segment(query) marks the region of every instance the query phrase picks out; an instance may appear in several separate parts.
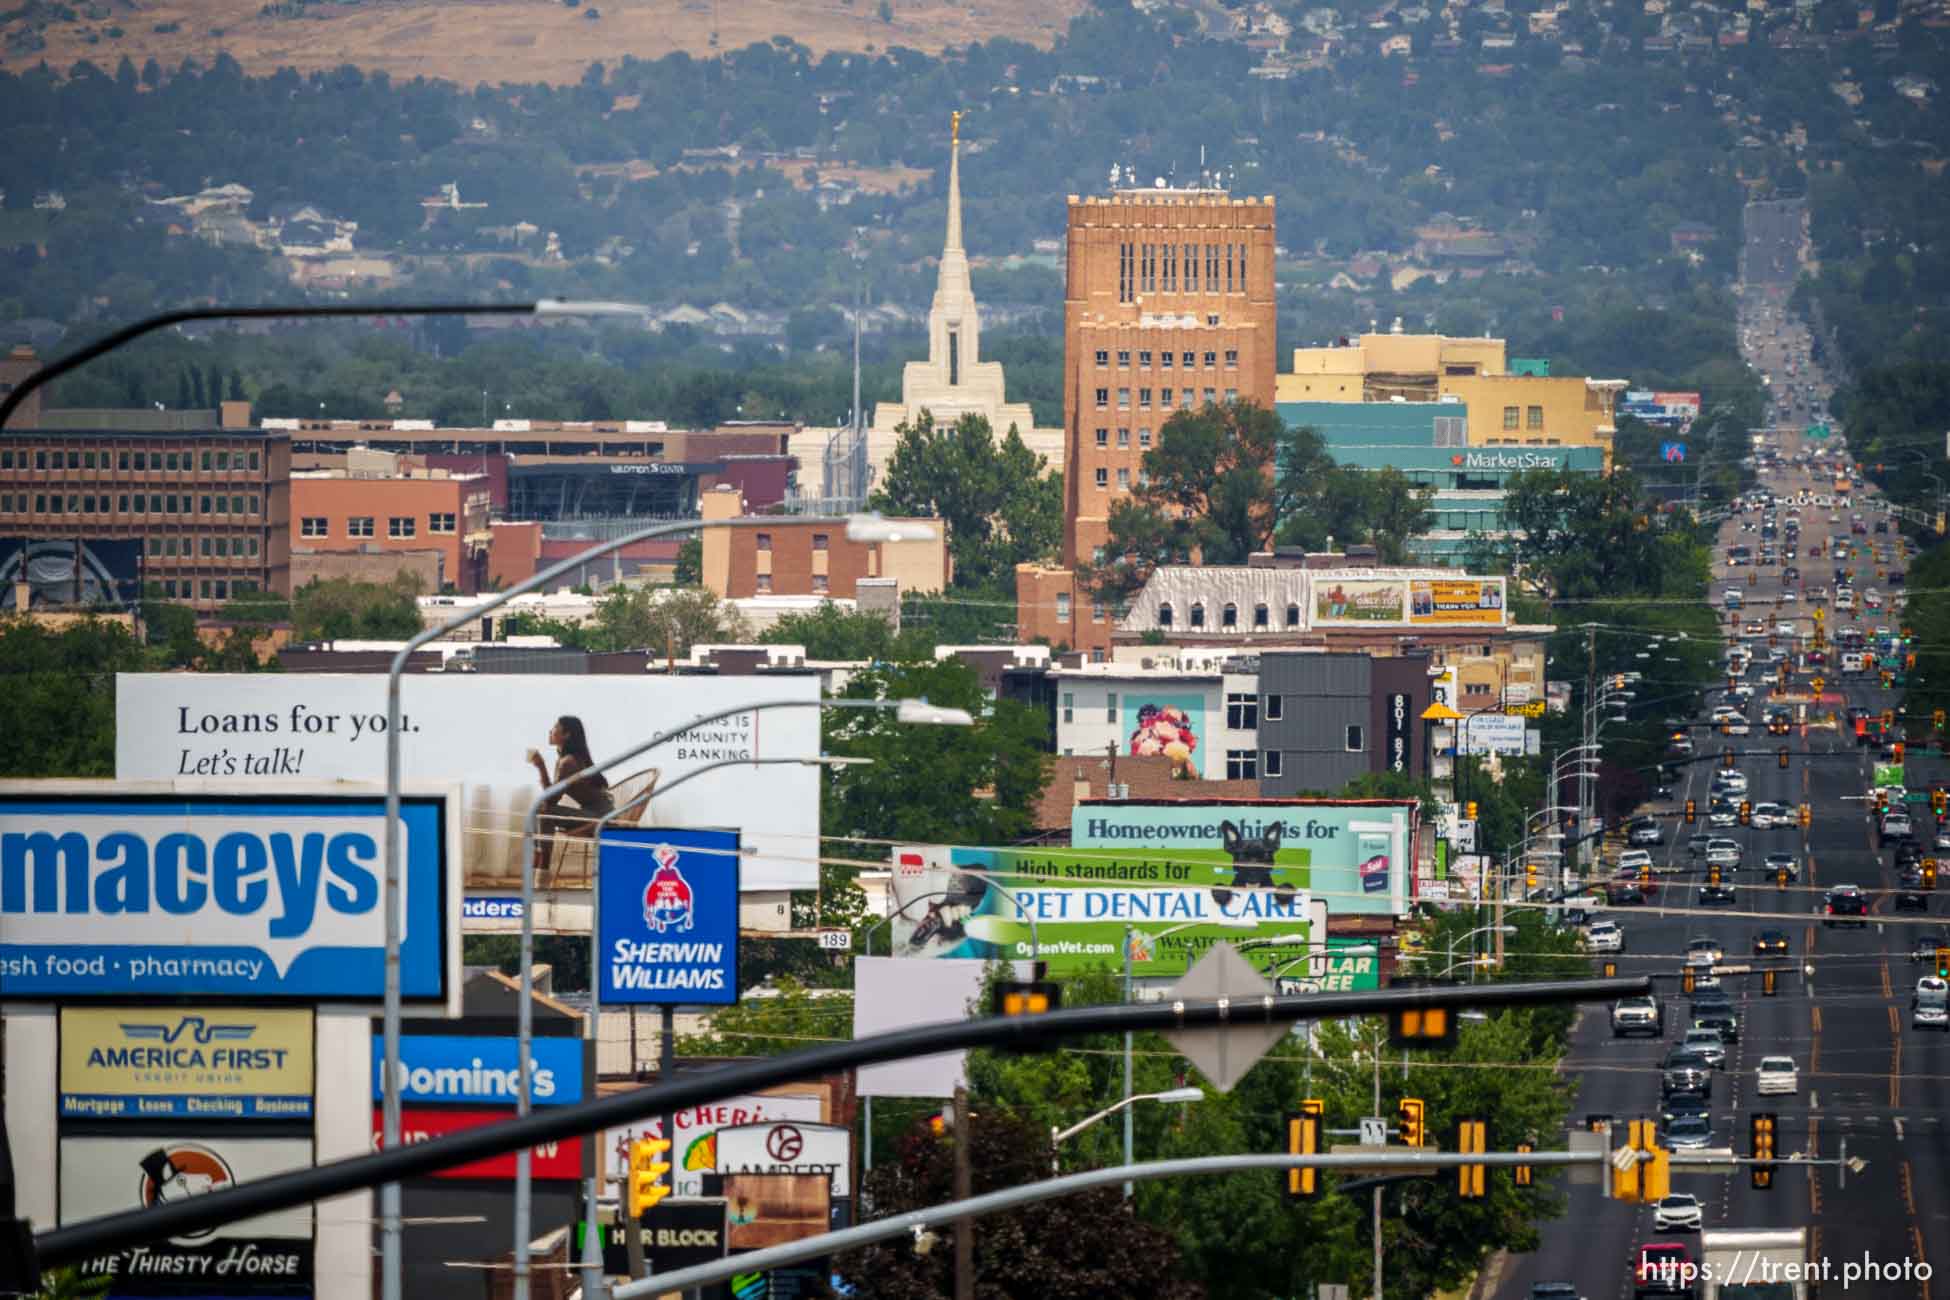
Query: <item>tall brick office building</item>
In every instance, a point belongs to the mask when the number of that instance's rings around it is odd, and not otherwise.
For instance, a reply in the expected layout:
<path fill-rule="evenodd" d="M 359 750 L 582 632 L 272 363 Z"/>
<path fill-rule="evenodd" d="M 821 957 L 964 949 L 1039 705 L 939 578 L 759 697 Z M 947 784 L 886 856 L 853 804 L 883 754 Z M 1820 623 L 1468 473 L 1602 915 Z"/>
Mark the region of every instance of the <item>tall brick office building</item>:
<path fill-rule="evenodd" d="M 1184 408 L 1237 399 L 1273 406 L 1276 368 L 1275 207 L 1272 197 L 1239 199 L 1220 189 L 1121 189 L 1108 197 L 1069 198 L 1065 319 L 1064 453 L 1066 522 L 1061 566 L 1022 566 L 1017 573 L 1019 639 L 1065 644 L 1103 658 L 1108 652 L 1115 615 L 1078 590 L 1073 569 L 1094 557 L 1107 538 L 1110 507 L 1141 484 L 1141 460 L 1167 419 Z"/>

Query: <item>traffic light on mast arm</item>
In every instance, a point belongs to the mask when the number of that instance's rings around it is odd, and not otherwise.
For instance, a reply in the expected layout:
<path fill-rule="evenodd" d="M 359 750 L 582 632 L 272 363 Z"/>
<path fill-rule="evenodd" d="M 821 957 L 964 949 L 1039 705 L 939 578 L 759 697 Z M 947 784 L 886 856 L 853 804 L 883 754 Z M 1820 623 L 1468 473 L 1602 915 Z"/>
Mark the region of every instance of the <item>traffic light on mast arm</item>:
<path fill-rule="evenodd" d="M 1287 1115 L 1287 1150 L 1289 1154 L 1310 1156 L 1320 1154 L 1324 1105 L 1320 1099 L 1304 1099 L 1300 1113 Z M 1320 1194 L 1320 1171 L 1312 1167 L 1291 1167 L 1287 1172 L 1286 1196 L 1292 1200 L 1312 1200 Z"/>
<path fill-rule="evenodd" d="M 1398 1102 L 1398 1126 L 1402 1141 L 1406 1146 L 1419 1147 L 1425 1145 L 1427 1134 L 1425 1101 L 1419 1098 L 1405 1097 Z"/>
<path fill-rule="evenodd" d="M 627 1191 L 627 1210 L 630 1221 L 634 1222 L 670 1194 L 672 1189 L 667 1179 L 672 1164 L 665 1158 L 671 1147 L 671 1140 L 663 1138 L 646 1138 L 632 1142 L 630 1149 L 630 1164 Z"/>
<path fill-rule="evenodd" d="M 1751 1186 L 1756 1189 L 1770 1189 L 1775 1171 L 1776 1135 L 1777 1116 L 1773 1113 L 1757 1112 L 1750 1117 L 1750 1133 L 1753 1158 L 1758 1162 L 1750 1166 Z"/>
<path fill-rule="evenodd" d="M 1697 819 L 1697 804 L 1695 799 L 1689 798 L 1684 803 L 1684 821 L 1688 824 L 1695 824 Z"/>
<path fill-rule="evenodd" d="M 1485 1121 L 1478 1119 L 1464 1119 L 1459 1122 L 1457 1150 L 1461 1154 L 1481 1154 L 1487 1151 L 1487 1126 Z M 1486 1166 L 1482 1164 L 1467 1164 L 1458 1168 L 1458 1193 L 1464 1199 L 1480 1199 L 1486 1195 Z"/>

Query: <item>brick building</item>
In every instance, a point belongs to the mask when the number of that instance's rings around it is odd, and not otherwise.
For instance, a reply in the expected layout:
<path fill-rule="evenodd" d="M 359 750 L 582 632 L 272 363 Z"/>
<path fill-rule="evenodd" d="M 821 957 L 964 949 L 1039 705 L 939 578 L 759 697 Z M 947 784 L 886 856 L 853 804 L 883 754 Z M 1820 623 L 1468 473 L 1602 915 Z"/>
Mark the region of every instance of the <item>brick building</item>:
<path fill-rule="evenodd" d="M 370 557 L 435 552 L 439 557 L 437 591 L 448 584 L 465 594 L 477 591 L 487 581 L 491 488 L 485 476 L 403 468 L 394 454 L 353 452 L 347 469 L 292 474 L 289 543 L 294 552 L 357 553 Z M 417 561 L 413 571 L 424 572 Z"/>
<path fill-rule="evenodd" d="M 702 583 L 721 598 L 736 599 L 767 595 L 815 595 L 855 599 L 863 579 L 893 579 L 901 592 L 940 592 L 949 585 L 950 565 L 946 541 L 937 527 L 934 538 L 860 544 L 847 539 L 847 519 L 838 516 L 746 515 L 742 495 L 727 486 L 706 494 L 701 503 L 703 520 L 733 520 L 731 527 L 710 527 L 702 531 Z M 915 522 L 934 529 L 934 520 Z"/>
<path fill-rule="evenodd" d="M 1275 208 L 1272 198 L 1236 199 L 1219 189 L 1122 189 L 1107 197 L 1069 198 L 1064 373 L 1065 529 L 1061 566 L 1024 566 L 1018 573 L 1019 637 L 1107 654 L 1112 623 L 1075 585 L 1074 567 L 1095 557 L 1107 539 L 1112 503 L 1142 484 L 1141 458 L 1155 445 L 1157 431 L 1178 411 L 1236 399 L 1273 407 L 1276 369 Z"/>
<path fill-rule="evenodd" d="M 207 428 L 140 430 L 119 427 L 11 429 L 0 437 L 0 535 L 28 539 L 140 539 L 140 581 L 207 614 L 237 595 L 257 592 L 290 595 L 290 443 L 285 433 L 251 428 L 248 403 L 224 403 L 221 413 Z"/>

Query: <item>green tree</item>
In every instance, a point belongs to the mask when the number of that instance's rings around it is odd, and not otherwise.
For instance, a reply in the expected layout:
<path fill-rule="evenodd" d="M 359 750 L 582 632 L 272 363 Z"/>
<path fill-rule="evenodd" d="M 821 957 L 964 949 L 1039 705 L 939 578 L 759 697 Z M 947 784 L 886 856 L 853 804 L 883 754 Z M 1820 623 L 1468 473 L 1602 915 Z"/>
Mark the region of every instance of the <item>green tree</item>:
<path fill-rule="evenodd" d="M 789 976 L 780 976 L 757 988 L 749 980 L 738 1004 L 713 1013 L 707 1027 L 701 1034 L 680 1037 L 676 1048 L 681 1055 L 755 1057 L 775 1056 L 805 1049 L 827 1041 L 851 1040 L 854 1000 L 850 993 L 829 989 L 814 989 Z"/>
<path fill-rule="evenodd" d="M 696 586 L 702 582 L 702 540 L 693 536 L 679 544 L 673 574 L 673 582 L 679 586 Z"/>
<path fill-rule="evenodd" d="M 312 580 L 294 594 L 291 607 L 294 641 L 358 639 L 397 640 L 416 636 L 423 628 L 417 602 L 421 584 L 413 575 L 402 573 L 386 584 L 360 582 L 349 579 Z"/>
<path fill-rule="evenodd" d="M 938 427 L 925 409 L 916 419 L 901 425 L 881 483 L 868 502 L 869 508 L 897 516 L 938 517 L 946 525 L 956 587 L 979 587 L 1014 578 L 1016 564 L 1040 560 L 1053 553 L 1060 539 L 1062 523 L 1061 474 L 1049 471 L 1044 459 L 1029 450 L 1013 427 L 998 443 L 985 417 L 965 414 L 952 425 Z"/>
<path fill-rule="evenodd" d="M 593 651 L 644 650 L 686 658 L 694 644 L 747 641 L 750 631 L 735 607 L 720 600 L 712 591 L 702 588 L 658 589 L 638 588 L 616 591 L 602 601 L 586 624 L 576 625 L 541 621 L 563 643 Z"/>
<path fill-rule="evenodd" d="M 873 611 L 849 611 L 827 601 L 811 612 L 786 614 L 758 636 L 761 644 L 803 645 L 810 659 L 853 661 L 893 660 L 912 656 L 896 647 L 899 641 L 885 616 Z"/>
<path fill-rule="evenodd" d="M 53 632 L 26 618 L 0 619 L 0 732 L 7 740 L 0 748 L 0 777 L 113 777 L 115 760 L 115 678 L 118 673 L 143 671 L 150 667 L 149 655 L 122 623 L 89 618 Z"/>

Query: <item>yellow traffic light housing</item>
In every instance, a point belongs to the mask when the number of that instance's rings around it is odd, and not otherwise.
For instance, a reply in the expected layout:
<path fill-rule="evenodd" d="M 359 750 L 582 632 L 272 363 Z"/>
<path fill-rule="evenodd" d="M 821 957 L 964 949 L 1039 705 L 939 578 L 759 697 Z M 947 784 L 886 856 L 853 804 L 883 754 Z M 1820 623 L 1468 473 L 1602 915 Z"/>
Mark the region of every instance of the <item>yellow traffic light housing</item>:
<path fill-rule="evenodd" d="M 1950 947 L 1940 947 L 1935 950 L 1937 974 L 1939 978 L 1950 980 Z"/>
<path fill-rule="evenodd" d="M 1001 1017 L 1020 1017 L 1045 1014 L 1060 1009 L 1061 985 L 1052 981 L 1021 982 L 1001 981 L 994 986 L 992 994 L 992 1014 Z"/>
<path fill-rule="evenodd" d="M 1287 1152 L 1294 1155 L 1312 1156 L 1320 1154 L 1324 1103 L 1318 1099 L 1304 1099 L 1300 1113 L 1287 1115 Z M 1320 1194 L 1320 1172 L 1316 1167 L 1289 1167 L 1287 1174 L 1286 1196 L 1292 1200 L 1312 1200 Z"/>
<path fill-rule="evenodd" d="M 671 1140 L 663 1138 L 646 1138 L 631 1142 L 626 1202 L 629 1221 L 635 1222 L 672 1192 L 667 1176 L 671 1169 L 671 1162 L 665 1158 L 671 1149 Z"/>
<path fill-rule="evenodd" d="M 1933 890 L 1937 887 L 1938 865 L 1937 859 L 1932 858 L 1922 860 L 1921 867 L 1921 887 L 1926 890 Z"/>
<path fill-rule="evenodd" d="M 1445 1006 L 1405 1007 L 1393 1012 L 1390 1019 L 1390 1043 L 1394 1046 L 1453 1046 L 1456 1034 L 1456 1023 L 1450 1007 Z"/>
<path fill-rule="evenodd" d="M 1811 826 L 1812 814 L 1811 803 L 1802 803 L 1799 807 L 1799 825 L 1804 828 Z"/>
<path fill-rule="evenodd" d="M 1736 765 L 1736 753 L 1731 749 L 1722 749 L 1722 765 L 1723 769 L 1732 770 Z"/>
<path fill-rule="evenodd" d="M 1762 974 L 1763 996 L 1776 996 L 1778 972 L 1772 968 L 1763 970 Z"/>
<path fill-rule="evenodd" d="M 1881 726 L 1885 729 L 1894 726 L 1895 716 L 1892 709 L 1884 709 L 1881 713 L 1880 718 Z M 1890 674 L 1885 670 L 1882 675 L 1886 684 Z"/>
<path fill-rule="evenodd" d="M 1738 810 L 1738 820 L 1740 825 L 1745 826 L 1751 825 L 1752 805 L 1750 801 L 1743 800 L 1740 804 Z"/>
<path fill-rule="evenodd" d="M 1468 820 L 1476 820 L 1478 815 L 1478 806 L 1477 802 L 1472 800 L 1465 803 L 1465 818 Z"/>
<path fill-rule="evenodd" d="M 1758 1162 L 1750 1166 L 1751 1186 L 1756 1189 L 1771 1189 L 1775 1167 L 1777 1115 L 1766 1112 L 1756 1112 L 1750 1118 L 1750 1133 L 1753 1159 Z"/>
<path fill-rule="evenodd" d="M 1695 824 L 1697 819 L 1697 804 L 1695 799 L 1687 798 L 1684 805 L 1684 821 L 1688 824 Z"/>
<path fill-rule="evenodd" d="M 1936 730 L 1941 731 L 1945 728 L 1946 722 L 1946 710 L 1942 708 L 1936 708 L 1932 714 L 1932 720 L 1933 726 Z"/>
<path fill-rule="evenodd" d="M 1905 743 L 1901 741 L 1896 741 L 1892 747 L 1893 753 L 1893 760 L 1895 764 L 1899 765 L 1903 764 L 1905 756 L 1906 748 Z"/>
<path fill-rule="evenodd" d="M 1776 873 L 1777 879 L 1777 888 L 1782 891 L 1787 890 L 1789 878 L 1787 868 L 1779 868 Z"/>
<path fill-rule="evenodd" d="M 1694 967 L 1688 966 L 1682 969 L 1681 978 L 1682 992 L 1691 995 L 1696 989 L 1696 971 Z"/>
<path fill-rule="evenodd" d="M 1533 1167 L 1527 1164 L 1514 1166 L 1514 1177 L 1515 1185 L 1521 1187 L 1528 1187 L 1533 1185 L 1534 1177 Z M 1521 1142 L 1516 1145 L 1516 1151 L 1521 1154 L 1531 1153 L 1534 1149 L 1533 1144 L 1526 1142 Z"/>
<path fill-rule="evenodd" d="M 1425 1145 L 1427 1135 L 1426 1116 L 1426 1102 L 1417 1098 L 1402 1098 L 1398 1103 L 1398 1126 L 1403 1143 L 1408 1146 L 1419 1147 Z"/>
<path fill-rule="evenodd" d="M 1708 873 L 1708 884 L 1713 887 L 1719 887 L 1722 883 L 1722 869 L 1719 863 L 1709 864 Z"/>
<path fill-rule="evenodd" d="M 1790 764 L 1790 750 L 1786 747 L 1780 747 L 1777 752 L 1778 767 L 1783 770 L 1789 769 Z"/>
<path fill-rule="evenodd" d="M 1487 1151 L 1487 1126 L 1484 1120 L 1466 1119 L 1459 1122 L 1457 1151 L 1461 1154 L 1481 1154 Z M 1480 1199 L 1486 1195 L 1486 1166 L 1481 1164 L 1465 1164 L 1458 1168 L 1458 1193 L 1464 1199 Z"/>

